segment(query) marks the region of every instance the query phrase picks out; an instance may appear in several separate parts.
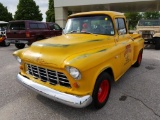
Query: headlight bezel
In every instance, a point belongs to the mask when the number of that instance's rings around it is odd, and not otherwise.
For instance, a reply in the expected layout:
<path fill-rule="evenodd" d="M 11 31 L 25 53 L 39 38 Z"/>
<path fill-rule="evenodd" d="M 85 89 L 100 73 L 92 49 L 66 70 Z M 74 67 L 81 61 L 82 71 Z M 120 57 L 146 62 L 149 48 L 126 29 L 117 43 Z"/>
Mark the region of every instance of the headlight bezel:
<path fill-rule="evenodd" d="M 67 71 L 70 75 L 70 76 L 76 80 L 80 80 L 82 76 L 80 71 L 76 68 L 71 66 L 67 66 L 65 67 Z"/>
<path fill-rule="evenodd" d="M 14 56 L 16 60 L 17 60 L 19 64 L 22 64 L 22 59 L 18 56 Z"/>
<path fill-rule="evenodd" d="M 137 31 L 139 32 L 137 33 L 142 35 L 142 31 Z"/>
<path fill-rule="evenodd" d="M 150 34 L 154 35 L 155 33 L 155 31 L 150 31 Z"/>

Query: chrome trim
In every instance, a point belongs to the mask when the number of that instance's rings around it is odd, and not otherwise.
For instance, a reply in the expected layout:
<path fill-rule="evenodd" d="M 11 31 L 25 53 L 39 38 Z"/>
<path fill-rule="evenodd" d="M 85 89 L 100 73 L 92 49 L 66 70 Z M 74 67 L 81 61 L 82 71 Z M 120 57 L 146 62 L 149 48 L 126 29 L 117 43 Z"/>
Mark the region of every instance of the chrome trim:
<path fill-rule="evenodd" d="M 58 84 L 62 86 L 69 87 L 71 87 L 70 83 L 69 82 L 69 81 L 64 73 L 53 70 L 47 69 L 42 67 L 38 67 L 38 66 L 26 63 L 28 71 L 27 73 L 31 75 L 36 78 L 38 78 L 42 81 L 45 82 L 49 81 L 50 83 L 54 85 Z"/>
<path fill-rule="evenodd" d="M 59 79 L 58 72 L 56 70 L 55 73 L 57 77 L 56 82 L 57 80 L 57 84 L 61 84 L 59 83 Z"/>
<path fill-rule="evenodd" d="M 82 108 L 88 106 L 92 101 L 92 97 L 89 95 L 84 96 L 80 97 L 74 95 L 68 94 L 61 92 L 58 91 L 42 85 L 34 82 L 25 77 L 20 74 L 19 75 L 18 73 L 17 78 L 20 83 L 28 88 L 29 88 L 44 96 L 45 96 L 51 99 L 64 104 L 72 107 L 78 108 Z"/>

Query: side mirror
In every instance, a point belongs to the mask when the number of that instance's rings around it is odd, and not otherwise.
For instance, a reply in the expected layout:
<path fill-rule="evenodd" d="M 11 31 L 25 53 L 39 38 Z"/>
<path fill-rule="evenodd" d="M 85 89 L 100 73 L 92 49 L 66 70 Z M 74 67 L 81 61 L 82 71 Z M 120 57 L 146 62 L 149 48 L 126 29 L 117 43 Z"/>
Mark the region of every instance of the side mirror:
<path fill-rule="evenodd" d="M 118 29 L 118 34 L 121 35 L 125 34 L 126 33 L 126 29 L 120 29 L 119 31 Z"/>

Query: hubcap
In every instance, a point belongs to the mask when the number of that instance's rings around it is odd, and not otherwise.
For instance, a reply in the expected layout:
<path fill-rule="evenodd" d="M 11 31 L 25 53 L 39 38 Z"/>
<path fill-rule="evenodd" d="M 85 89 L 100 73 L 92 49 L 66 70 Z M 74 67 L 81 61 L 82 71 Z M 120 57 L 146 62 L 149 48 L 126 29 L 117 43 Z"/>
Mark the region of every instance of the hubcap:
<path fill-rule="evenodd" d="M 110 88 L 108 80 L 103 80 L 100 85 L 99 87 L 98 96 L 98 101 L 101 103 L 103 103 L 108 95 L 109 93 L 109 86 Z"/>

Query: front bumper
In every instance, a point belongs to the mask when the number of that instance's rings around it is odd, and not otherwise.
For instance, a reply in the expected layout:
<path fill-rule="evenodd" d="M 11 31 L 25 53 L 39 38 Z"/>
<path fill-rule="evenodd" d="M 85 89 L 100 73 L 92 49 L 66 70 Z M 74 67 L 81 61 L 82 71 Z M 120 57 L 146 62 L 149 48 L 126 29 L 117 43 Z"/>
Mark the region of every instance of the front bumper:
<path fill-rule="evenodd" d="M 84 96 L 80 97 L 73 95 L 68 94 L 61 92 L 57 91 L 42 85 L 34 82 L 25 77 L 20 74 L 18 74 L 17 77 L 18 81 L 22 84 L 28 88 L 29 88 L 39 93 L 40 94 L 49 98 L 56 101 L 67 105 L 70 106 L 77 108 L 82 108 L 88 106 L 92 101 L 92 97 L 89 95 Z"/>

